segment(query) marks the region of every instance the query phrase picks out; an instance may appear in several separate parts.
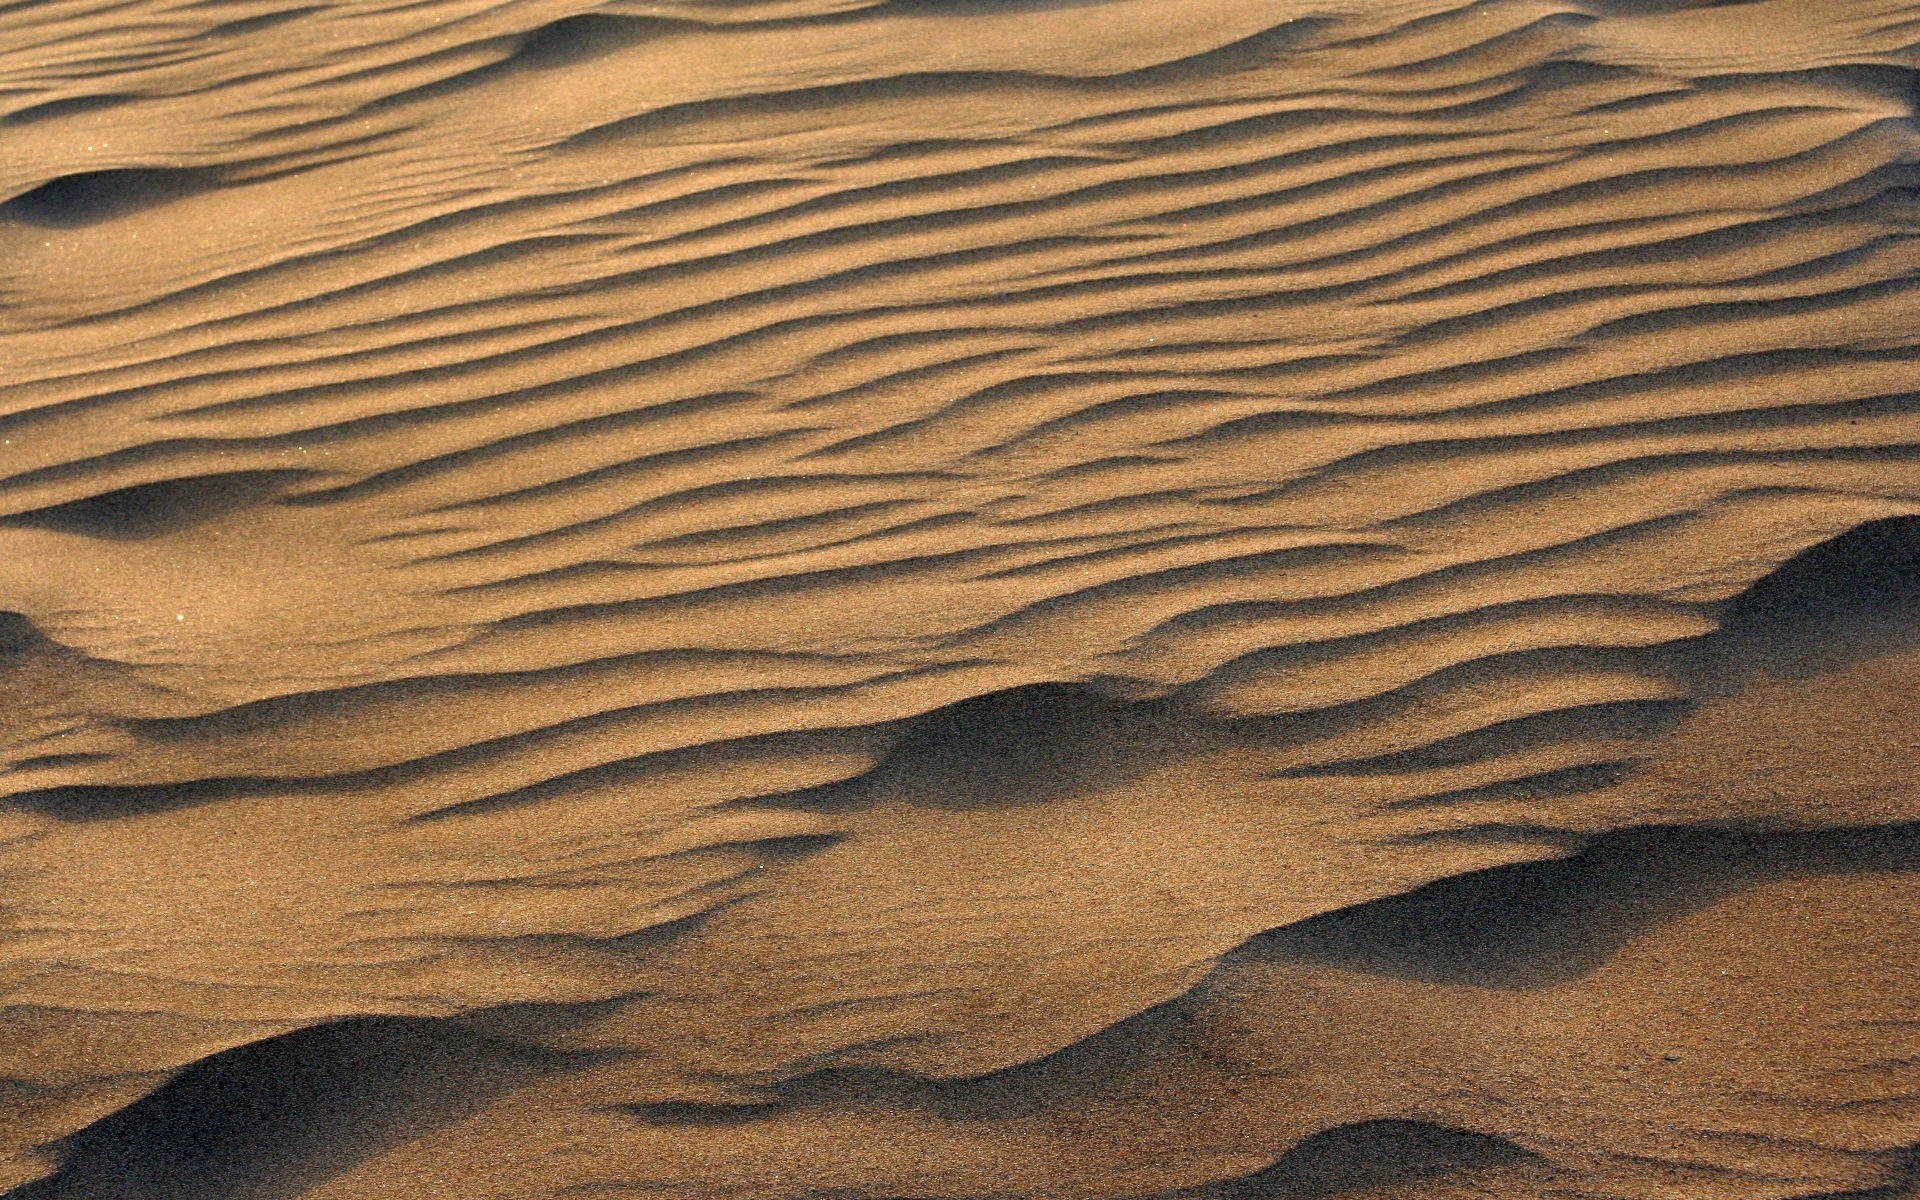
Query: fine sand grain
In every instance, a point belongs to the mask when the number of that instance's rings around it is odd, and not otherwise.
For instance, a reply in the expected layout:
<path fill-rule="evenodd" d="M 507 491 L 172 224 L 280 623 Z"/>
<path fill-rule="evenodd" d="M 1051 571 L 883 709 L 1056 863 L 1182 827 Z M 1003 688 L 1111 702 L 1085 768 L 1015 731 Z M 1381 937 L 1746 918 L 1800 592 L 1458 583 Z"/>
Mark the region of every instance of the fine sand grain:
<path fill-rule="evenodd" d="M 1920 0 L 31 0 L 0 4 L 0 1094 L 0 1191 L 21 1200 L 1890 1200 L 1920 1189 Z"/>

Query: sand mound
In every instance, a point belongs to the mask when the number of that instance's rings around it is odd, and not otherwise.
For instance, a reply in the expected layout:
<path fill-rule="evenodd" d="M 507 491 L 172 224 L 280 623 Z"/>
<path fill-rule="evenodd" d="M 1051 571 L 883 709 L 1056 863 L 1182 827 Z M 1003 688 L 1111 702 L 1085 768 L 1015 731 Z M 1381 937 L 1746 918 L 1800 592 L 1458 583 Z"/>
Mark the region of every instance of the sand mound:
<path fill-rule="evenodd" d="M 1911 0 L 1076 0 L 433 0 L 407 4 L 50 0 L 0 6 L 0 659 L 12 702 L 0 731 L 0 1186 L 23 1198 L 713 1197 L 717 1198 L 1786 1197 L 1903 1195 L 1920 1152 L 1920 833 L 1920 393 L 1914 389 L 1920 7 Z"/>

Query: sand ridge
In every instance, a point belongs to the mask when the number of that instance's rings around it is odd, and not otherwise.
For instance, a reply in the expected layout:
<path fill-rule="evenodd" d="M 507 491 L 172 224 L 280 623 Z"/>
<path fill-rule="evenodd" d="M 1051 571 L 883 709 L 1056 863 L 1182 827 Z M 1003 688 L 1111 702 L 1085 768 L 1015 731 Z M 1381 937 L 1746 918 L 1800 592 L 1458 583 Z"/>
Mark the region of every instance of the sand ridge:
<path fill-rule="evenodd" d="M 0 7 L 0 657 L 14 701 L 0 737 L 0 1185 L 46 1197 L 916 1196 L 1573 1195 L 1769 1200 L 1900 1187 L 1912 1177 L 1913 718 L 1920 560 L 1920 426 L 1914 412 L 1916 74 L 1920 13 L 1910 1 L 1014 0 L 438 0 L 409 4 L 58 0 Z M 1540 878 L 1586 898 L 1603 930 L 1534 926 L 1495 903 L 1409 974 L 1391 913 Z M 1311 1164 L 1373 1143 L 1461 1161 L 1322 1186 Z M 1477 936 L 1552 978 L 1488 977 Z M 1281 950 L 1339 927 L 1352 944 L 1330 957 Z"/>

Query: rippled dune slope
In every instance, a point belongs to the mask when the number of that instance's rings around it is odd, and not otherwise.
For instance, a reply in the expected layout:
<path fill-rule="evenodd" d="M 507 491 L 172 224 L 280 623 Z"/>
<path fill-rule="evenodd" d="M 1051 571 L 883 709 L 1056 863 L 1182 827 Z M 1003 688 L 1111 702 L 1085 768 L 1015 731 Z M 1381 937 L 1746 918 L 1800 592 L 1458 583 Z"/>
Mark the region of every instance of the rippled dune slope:
<path fill-rule="evenodd" d="M 694 1200 L 1892 1199 L 1920 1190 L 1920 2 L 1897 0 L 35 0 L 0 5 L 0 897 L 0 1189 L 21 1200 L 377 1200 L 666 1196 Z"/>

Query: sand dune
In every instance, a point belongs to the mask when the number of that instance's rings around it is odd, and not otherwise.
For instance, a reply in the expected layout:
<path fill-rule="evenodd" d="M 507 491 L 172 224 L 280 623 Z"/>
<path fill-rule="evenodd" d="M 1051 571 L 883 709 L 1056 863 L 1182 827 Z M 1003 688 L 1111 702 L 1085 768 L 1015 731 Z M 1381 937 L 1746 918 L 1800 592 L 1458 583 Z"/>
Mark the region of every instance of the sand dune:
<path fill-rule="evenodd" d="M 0 747 L 0 1186 L 23 1199 L 455 1197 L 1045 1198 L 1895 1197 L 1920 1186 L 1920 790 L 1920 392 L 1916 392 L 1920 9 L 1912 0 L 618 0 L 40 1 L 0 5 L 0 658 L 11 698 Z"/>

